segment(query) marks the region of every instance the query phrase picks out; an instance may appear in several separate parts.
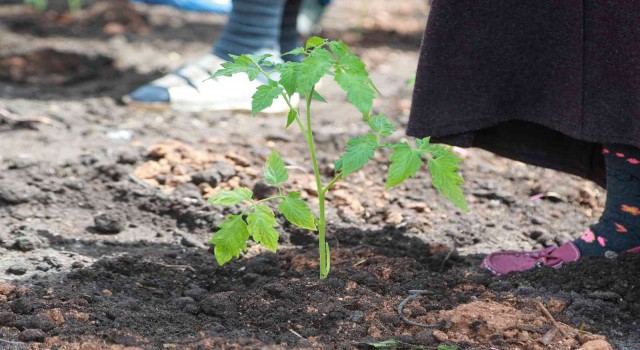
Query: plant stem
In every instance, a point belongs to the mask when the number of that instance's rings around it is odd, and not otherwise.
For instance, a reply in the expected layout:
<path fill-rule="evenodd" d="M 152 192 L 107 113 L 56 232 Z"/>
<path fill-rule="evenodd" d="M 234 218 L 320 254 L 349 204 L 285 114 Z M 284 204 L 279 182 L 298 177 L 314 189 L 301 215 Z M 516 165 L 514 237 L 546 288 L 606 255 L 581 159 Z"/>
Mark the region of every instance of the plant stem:
<path fill-rule="evenodd" d="M 265 198 L 261 200 L 256 201 L 255 204 L 256 204 L 269 201 L 276 199 L 283 199 L 287 198 L 285 196 L 281 194 L 281 195 L 274 196 L 266 198 Z M 280 191 L 282 191 L 281 188 Z"/>
<path fill-rule="evenodd" d="M 330 267 L 328 247 L 325 238 L 326 223 L 325 216 L 325 192 L 322 183 L 316 152 L 313 135 L 311 120 L 311 105 L 314 89 L 313 87 L 306 97 L 306 123 L 307 137 L 306 137 L 312 161 L 318 194 L 319 208 L 319 220 L 318 224 L 319 244 L 320 266 L 320 279 L 325 279 L 329 272 L 329 265 Z"/>
<path fill-rule="evenodd" d="M 342 178 L 342 173 L 338 173 L 334 178 L 327 186 L 323 188 L 323 192 L 325 193 L 336 183 Z"/>

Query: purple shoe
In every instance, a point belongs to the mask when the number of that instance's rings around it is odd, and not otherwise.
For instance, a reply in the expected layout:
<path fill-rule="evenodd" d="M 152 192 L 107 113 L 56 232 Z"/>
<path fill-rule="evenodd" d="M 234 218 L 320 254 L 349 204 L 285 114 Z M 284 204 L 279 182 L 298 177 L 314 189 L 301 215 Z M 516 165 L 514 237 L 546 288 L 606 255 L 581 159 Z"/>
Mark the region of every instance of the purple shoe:
<path fill-rule="evenodd" d="M 503 275 L 512 272 L 516 272 L 529 270 L 535 267 L 546 266 L 556 268 L 560 268 L 566 263 L 575 262 L 579 260 L 581 256 L 580 252 L 577 247 L 573 242 L 569 242 L 557 247 L 550 247 L 543 249 L 531 251 L 503 251 L 490 254 L 484 259 L 480 267 L 489 271 L 495 275 Z"/>

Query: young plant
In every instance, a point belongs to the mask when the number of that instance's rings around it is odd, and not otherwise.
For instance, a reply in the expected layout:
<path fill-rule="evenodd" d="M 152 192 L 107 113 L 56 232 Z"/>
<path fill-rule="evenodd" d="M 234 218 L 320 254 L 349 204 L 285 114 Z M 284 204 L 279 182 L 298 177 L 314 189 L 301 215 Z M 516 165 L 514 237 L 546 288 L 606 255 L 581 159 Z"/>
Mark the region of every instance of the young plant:
<path fill-rule="evenodd" d="M 36 10 L 42 12 L 46 10 L 48 5 L 48 0 L 23 0 L 26 5 L 34 7 Z M 67 2 L 69 10 L 74 13 L 80 10 L 81 10 L 81 0 L 68 0 Z"/>
<path fill-rule="evenodd" d="M 215 246 L 214 251 L 217 261 L 221 266 L 247 249 L 247 241 L 251 238 L 271 251 L 276 252 L 279 236 L 274 212 L 266 203 L 277 202 L 277 210 L 291 224 L 318 232 L 320 263 L 320 279 L 326 278 L 330 269 L 330 250 L 326 240 L 325 200 L 327 192 L 338 182 L 360 169 L 373 157 L 376 150 L 391 150 L 390 163 L 386 184 L 387 188 L 397 185 L 416 174 L 426 158 L 434 187 L 460 209 L 468 211 L 461 187 L 463 180 L 458 172 L 460 160 L 446 147 L 429 143 L 429 138 L 416 139 L 414 145 L 404 141 L 393 144 L 383 141 L 395 131 L 392 123 L 383 115 L 370 115 L 377 90 L 368 74 L 365 64 L 342 42 L 314 37 L 308 40 L 305 47 L 292 50 L 284 55 L 304 55 L 302 62 L 274 63 L 268 60 L 269 55 L 256 56 L 252 55 L 231 56 L 233 60 L 223 64 L 223 68 L 214 73 L 213 78 L 245 73 L 251 81 L 261 76 L 268 82 L 258 87 L 252 99 L 252 112 L 254 116 L 268 107 L 277 99 L 282 98 L 289 106 L 285 129 L 294 123 L 299 127 L 307 144 L 315 178 L 318 201 L 319 217 L 315 217 L 307 203 L 301 199 L 299 192 L 289 190 L 284 186 L 289 176 L 283 161 L 275 150 L 267 160 L 263 172 L 266 183 L 277 188 L 278 195 L 256 201 L 250 188 L 238 188 L 222 192 L 209 199 L 210 204 L 227 206 L 244 205 L 244 210 L 239 214 L 227 216 L 210 242 Z M 359 110 L 371 130 L 368 134 L 348 140 L 344 154 L 335 162 L 335 175 L 326 185 L 321 176 L 313 133 L 312 101 L 327 102 L 315 90 L 316 85 L 324 76 L 331 76 L 346 93 L 347 100 Z M 304 114 L 290 102 L 295 93 L 306 97 Z"/>

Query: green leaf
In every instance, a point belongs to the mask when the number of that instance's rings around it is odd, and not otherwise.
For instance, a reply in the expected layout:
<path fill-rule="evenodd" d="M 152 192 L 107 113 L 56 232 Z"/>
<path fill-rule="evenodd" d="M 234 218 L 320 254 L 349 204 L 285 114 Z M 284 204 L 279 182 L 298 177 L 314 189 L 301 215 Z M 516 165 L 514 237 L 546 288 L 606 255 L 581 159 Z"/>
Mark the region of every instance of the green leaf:
<path fill-rule="evenodd" d="M 462 160 L 449 151 L 440 146 L 432 146 L 432 153 L 436 158 L 429 160 L 429 167 L 434 187 L 439 190 L 442 195 L 448 199 L 459 208 L 465 211 L 469 211 L 464 195 L 462 187 L 464 181 L 462 177 L 459 173 L 459 169 L 458 165 Z"/>
<path fill-rule="evenodd" d="M 342 60 L 347 55 L 351 53 L 350 48 L 345 44 L 341 41 L 329 41 L 328 45 L 331 51 L 335 54 L 338 59 L 338 60 Z"/>
<path fill-rule="evenodd" d="M 282 65 L 279 71 L 280 73 L 280 78 L 279 82 L 284 88 L 288 95 L 291 96 L 295 93 L 297 89 L 297 85 L 298 73 L 302 64 L 298 62 L 287 62 Z"/>
<path fill-rule="evenodd" d="M 440 344 L 437 348 L 437 350 L 458 350 L 460 349 L 456 346 L 445 344 Z"/>
<path fill-rule="evenodd" d="M 375 95 L 377 90 L 371 80 L 364 64 L 357 55 L 353 54 L 348 46 L 340 41 L 332 41 L 327 45 L 337 58 L 334 78 L 343 90 L 347 92 L 347 100 L 351 103 L 364 115 L 368 115 L 372 108 Z"/>
<path fill-rule="evenodd" d="M 373 107 L 373 101 L 375 97 L 375 90 L 370 86 L 371 82 L 369 77 L 358 72 L 354 72 L 349 70 L 337 69 L 334 78 L 335 80 L 343 90 L 347 92 L 347 100 L 357 108 L 363 115 L 368 115 Z"/>
<path fill-rule="evenodd" d="M 240 203 L 244 201 L 251 201 L 253 193 L 250 189 L 243 187 L 233 189 L 232 191 L 223 191 L 212 197 L 208 201 L 210 204 L 215 205 L 232 206 Z"/>
<path fill-rule="evenodd" d="M 329 68 L 333 65 L 334 59 L 330 52 L 323 48 L 317 48 L 306 58 L 301 62 L 296 81 L 296 90 L 304 95 L 307 95 L 323 76 L 329 72 Z"/>
<path fill-rule="evenodd" d="M 325 103 L 327 103 L 327 100 L 318 93 L 318 92 L 314 90 L 312 95 L 311 97 L 313 100 Z"/>
<path fill-rule="evenodd" d="M 231 76 L 235 74 L 242 73 L 248 74 L 250 80 L 256 79 L 260 74 L 256 62 L 259 62 L 267 57 L 271 56 L 269 55 L 258 56 L 242 55 L 239 56 L 231 55 L 232 61 L 227 62 L 220 64 L 223 68 L 218 70 L 213 74 L 212 79 L 221 76 Z"/>
<path fill-rule="evenodd" d="M 282 54 L 282 56 L 291 55 L 297 56 L 298 55 L 304 54 L 306 53 L 306 49 L 301 47 L 297 47 L 292 50 Z"/>
<path fill-rule="evenodd" d="M 416 139 L 415 141 L 418 148 L 419 149 L 424 151 L 428 151 L 428 150 L 433 147 L 430 144 L 430 137 L 426 137 L 422 139 Z"/>
<path fill-rule="evenodd" d="M 311 230 L 316 230 L 315 218 L 305 201 L 299 199 L 300 195 L 298 192 L 291 192 L 284 201 L 280 202 L 278 206 L 279 211 L 283 214 L 288 221 L 297 226 Z"/>
<path fill-rule="evenodd" d="M 296 109 L 290 109 L 289 114 L 288 112 L 286 127 L 284 128 L 288 128 L 295 120 L 298 115 L 298 113 Z"/>
<path fill-rule="evenodd" d="M 421 166 L 423 153 L 420 151 L 412 149 L 405 141 L 394 146 L 394 151 L 390 158 L 391 165 L 389 166 L 386 184 L 387 188 L 397 185 L 409 178 L 415 175 Z"/>
<path fill-rule="evenodd" d="M 254 241 L 262 245 L 271 251 L 275 253 L 278 245 L 279 233 L 273 228 L 278 226 L 273 211 L 268 207 L 263 205 L 259 205 L 254 212 L 248 215 L 247 219 L 249 232 L 252 236 Z"/>
<path fill-rule="evenodd" d="M 385 115 L 380 114 L 373 117 L 368 120 L 368 124 L 371 129 L 382 136 L 388 136 L 392 134 L 395 130 L 393 125 L 388 119 Z"/>
<path fill-rule="evenodd" d="M 305 49 L 309 50 L 308 49 L 316 47 L 323 45 L 326 41 L 326 39 L 315 36 L 310 38 L 306 41 Z"/>
<path fill-rule="evenodd" d="M 253 94 L 252 99 L 252 114 L 255 115 L 272 105 L 274 100 L 278 98 L 283 91 L 282 87 L 276 86 L 266 85 L 262 85 L 257 88 L 257 91 Z"/>
<path fill-rule="evenodd" d="M 378 145 L 376 135 L 370 134 L 364 136 L 350 139 L 347 144 L 346 152 L 336 163 L 336 171 L 342 171 L 344 177 L 356 171 L 364 166 L 369 160 L 373 158 L 375 149 Z"/>
<path fill-rule="evenodd" d="M 249 237 L 248 227 L 241 215 L 230 215 L 219 225 L 219 229 L 209 242 L 215 246 L 214 250 L 215 258 L 219 265 L 223 265 L 234 257 L 239 259 L 240 251 L 246 251 L 247 247 L 247 241 Z"/>
<path fill-rule="evenodd" d="M 266 182 L 271 185 L 277 185 L 283 182 L 287 181 L 289 175 L 283 161 L 277 152 L 273 151 L 271 155 L 267 159 L 263 172 L 264 177 Z"/>

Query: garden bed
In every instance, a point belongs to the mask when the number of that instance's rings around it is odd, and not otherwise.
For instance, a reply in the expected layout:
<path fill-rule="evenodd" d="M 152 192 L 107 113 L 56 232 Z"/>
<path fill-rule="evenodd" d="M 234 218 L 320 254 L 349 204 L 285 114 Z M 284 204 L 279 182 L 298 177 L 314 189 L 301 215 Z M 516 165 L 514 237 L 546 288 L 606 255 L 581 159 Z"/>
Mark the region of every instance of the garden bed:
<path fill-rule="evenodd" d="M 279 221 L 283 233 L 278 254 L 251 245 L 246 255 L 219 268 L 207 244 L 219 222 L 234 211 L 209 206 L 204 199 L 220 190 L 242 185 L 265 197 L 271 191 L 261 180 L 261 165 L 275 147 L 290 166 L 291 181 L 311 202 L 315 198 L 314 183 L 303 156 L 306 145 L 298 133 L 282 133 L 285 116 L 251 116 L 237 112 L 194 113 L 132 109 L 119 103 L 120 96 L 207 51 L 224 22 L 224 16 L 184 14 L 165 8 L 140 8 L 148 33 L 124 26 L 116 32 L 68 30 L 60 23 L 53 35 L 43 35 L 42 22 L 21 20 L 22 25 L 0 24 L 2 57 L 34 58 L 29 52 L 53 52 L 73 55 L 82 67 L 80 78 L 44 84 L 25 77 L 0 82 L 0 348 L 67 349 L 325 348 L 330 349 L 372 348 L 367 344 L 395 340 L 398 347 L 434 349 L 446 343 L 461 349 L 602 349 L 638 349 L 640 343 L 638 293 L 640 258 L 628 255 L 592 259 L 557 270 L 543 269 L 496 278 L 477 267 L 484 254 L 499 249 L 533 249 L 566 242 L 597 218 L 603 207 L 603 190 L 582 179 L 504 159 L 479 150 L 459 150 L 471 213 L 463 213 L 436 194 L 425 172 L 388 192 L 384 190 L 385 159 L 379 158 L 338 186 L 329 197 L 328 238 L 332 248 L 333 268 L 327 280 L 318 281 L 317 242 L 313 234 Z M 418 47 L 427 9 L 422 1 L 405 1 L 400 7 L 382 0 L 363 3 L 337 2 L 327 16 L 327 37 L 345 39 L 365 61 L 383 95 L 375 107 L 400 127 L 406 124 Z M 331 104 L 317 107 L 317 143 L 323 154 L 322 164 L 333 164 L 348 137 L 360 135 L 365 126 L 335 85 L 325 84 L 320 92 Z M 402 320 L 396 308 L 414 289 L 424 292 L 405 305 L 403 315 L 413 322 L 436 324 L 436 328 L 413 327 Z M 15 15 L 18 6 L 0 6 L 0 19 Z M 544 339 L 555 326 L 543 309 L 561 324 L 555 337 Z M 333 170 L 327 166 L 322 171 L 329 178 Z M 381 41 L 380 32 L 394 40 Z"/>

